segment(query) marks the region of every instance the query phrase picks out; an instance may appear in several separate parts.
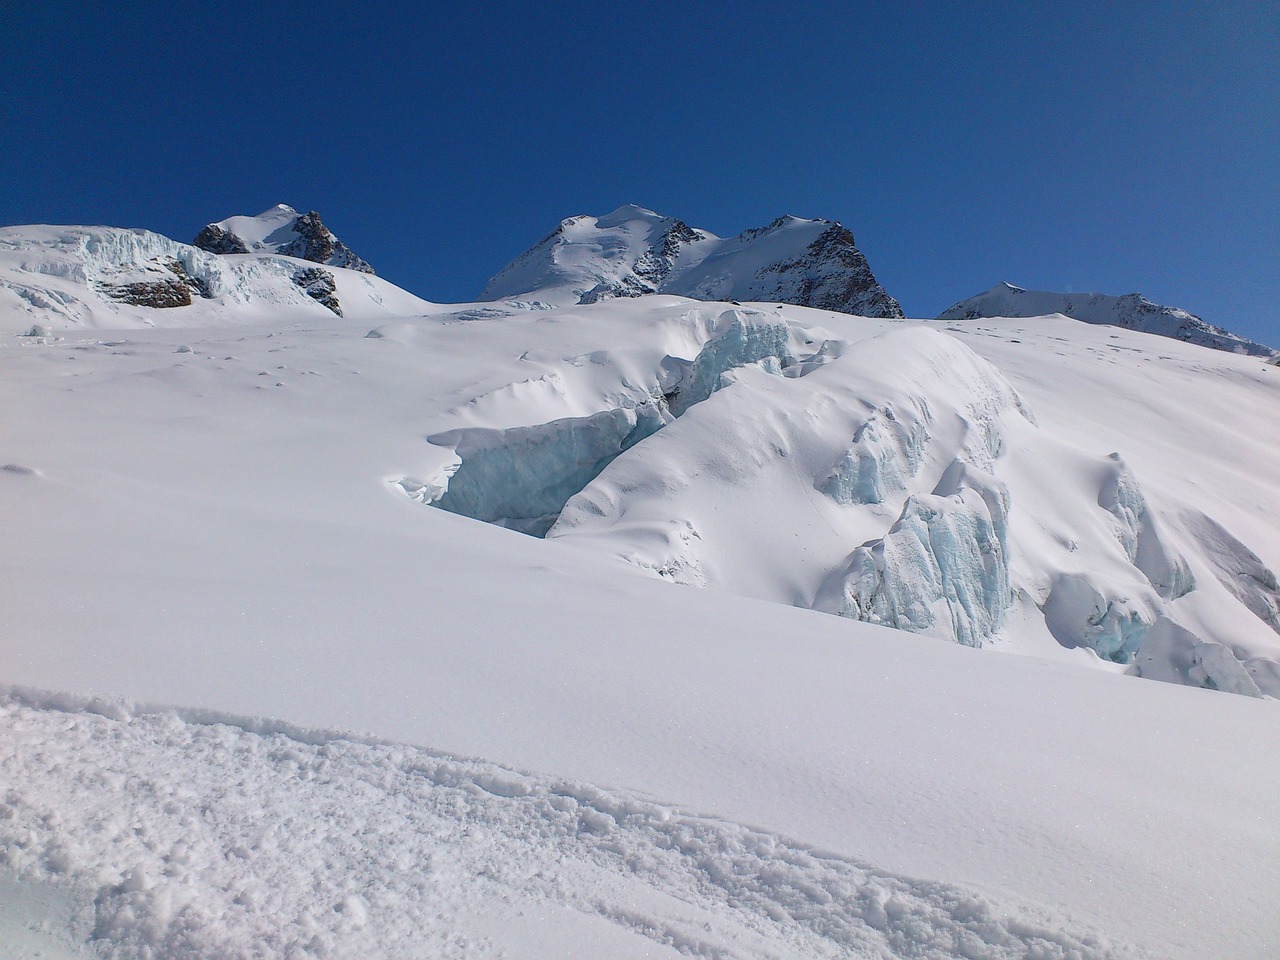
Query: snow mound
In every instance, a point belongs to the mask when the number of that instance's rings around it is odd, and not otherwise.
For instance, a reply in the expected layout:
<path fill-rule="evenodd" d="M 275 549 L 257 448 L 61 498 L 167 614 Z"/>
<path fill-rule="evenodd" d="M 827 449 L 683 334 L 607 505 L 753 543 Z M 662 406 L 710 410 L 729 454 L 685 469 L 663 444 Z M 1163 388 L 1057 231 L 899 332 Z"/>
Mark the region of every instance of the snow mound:
<path fill-rule="evenodd" d="M 1008 283 L 1001 283 L 989 290 L 956 304 L 938 316 L 937 320 L 965 320 L 994 317 L 1026 318 L 1061 314 L 1087 323 L 1110 325 L 1176 339 L 1218 350 L 1268 358 L 1280 358 L 1280 351 L 1231 333 L 1179 308 L 1157 304 L 1136 293 L 1119 296 L 1100 294 L 1070 294 L 1027 290 Z"/>
<path fill-rule="evenodd" d="M 20 879 L 57 885 L 92 907 L 90 946 L 101 957 L 165 956 L 174 960 L 290 956 L 490 956 L 529 941 L 502 943 L 503 921 L 535 909 L 549 931 L 585 927 L 597 949 L 657 951 L 657 955 L 919 958 L 1102 958 L 1128 955 L 1069 922 L 950 885 L 914 880 L 725 820 L 689 814 L 647 798 L 399 745 L 282 729 L 253 732 L 262 723 L 185 722 L 175 714 L 43 709 L 36 698 L 0 699 L 0 722 L 13 749 L 0 754 L 7 789 L 0 801 L 0 860 Z"/>

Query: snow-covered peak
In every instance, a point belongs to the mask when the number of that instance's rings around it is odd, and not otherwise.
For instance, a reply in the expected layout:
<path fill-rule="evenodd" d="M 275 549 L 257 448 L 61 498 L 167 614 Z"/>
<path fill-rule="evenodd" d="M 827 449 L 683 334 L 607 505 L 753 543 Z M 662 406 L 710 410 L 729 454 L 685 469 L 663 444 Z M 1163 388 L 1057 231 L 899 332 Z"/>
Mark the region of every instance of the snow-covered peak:
<path fill-rule="evenodd" d="M 635 204 L 628 203 L 621 206 L 605 216 L 596 218 L 596 225 L 603 229 L 613 227 L 636 220 L 646 221 L 650 223 L 656 223 L 666 218 L 653 211 Z"/>
<path fill-rule="evenodd" d="M 481 299 L 533 299 L 561 306 L 656 293 L 672 294 L 705 300 L 773 301 L 876 317 L 902 317 L 898 303 L 878 284 L 851 233 L 837 222 L 785 216 L 727 239 L 632 203 L 601 217 L 581 216 L 565 219 L 557 229 L 498 273 L 481 295 Z"/>
<path fill-rule="evenodd" d="M 1061 314 L 1086 323 L 1111 325 L 1177 339 L 1215 349 L 1255 356 L 1272 357 L 1280 354 L 1269 346 L 1241 337 L 1214 325 L 1183 309 L 1154 303 L 1136 292 L 1119 296 L 1091 293 L 1078 294 L 1028 290 L 1006 282 L 1001 282 L 989 290 L 956 304 L 938 316 L 938 320 L 958 320 L 995 317 L 1023 318 Z"/>
<path fill-rule="evenodd" d="M 291 228 L 299 216 L 298 211 L 286 204 L 278 204 L 255 216 L 235 216 L 211 225 L 219 227 L 241 239 L 248 248 L 255 249 L 279 246 L 293 239 Z"/>
<path fill-rule="evenodd" d="M 301 215 L 292 207 L 282 202 L 255 216 L 234 216 L 205 226 L 195 238 L 194 245 L 211 253 L 226 254 L 263 253 L 284 255 L 370 274 L 375 272 L 369 264 L 353 252 L 324 225 L 316 211 Z"/>

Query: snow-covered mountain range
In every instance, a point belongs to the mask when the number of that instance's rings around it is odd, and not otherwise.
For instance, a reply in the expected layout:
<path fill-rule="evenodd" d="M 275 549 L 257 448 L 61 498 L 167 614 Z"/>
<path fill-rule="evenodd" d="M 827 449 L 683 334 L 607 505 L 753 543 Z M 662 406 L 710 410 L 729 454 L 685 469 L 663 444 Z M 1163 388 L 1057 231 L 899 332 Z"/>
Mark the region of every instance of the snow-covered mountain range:
<path fill-rule="evenodd" d="M 1053 314 L 1061 314 L 1088 323 L 1110 325 L 1177 339 L 1215 349 L 1254 356 L 1271 357 L 1280 356 L 1280 351 L 1229 332 L 1179 308 L 1157 304 L 1136 293 L 1119 296 L 1092 293 L 1074 294 L 1028 290 L 1003 282 L 985 292 L 962 301 L 939 315 L 938 320 L 954 320 L 990 317 L 1028 318 Z"/>
<path fill-rule="evenodd" d="M 369 274 L 376 272 L 367 262 L 355 254 L 324 225 L 316 211 L 301 215 L 293 208 L 285 204 L 279 204 L 255 216 L 237 216 L 206 225 L 197 235 L 193 242 L 194 246 L 215 254 L 271 253 Z"/>
<path fill-rule="evenodd" d="M 531 299 L 558 306 L 663 292 L 707 301 L 766 300 L 874 317 L 902 317 L 900 305 L 878 284 L 851 233 L 838 222 L 785 217 L 727 239 L 635 205 L 625 205 L 603 217 L 579 216 L 563 220 L 557 229 L 494 276 L 480 296 L 480 300 Z"/>
<path fill-rule="evenodd" d="M 819 241 L 834 225 L 792 220 L 726 242 L 633 207 L 612 217 L 573 222 L 495 279 L 483 302 L 432 304 L 364 272 L 284 254 L 241 224 L 245 253 L 213 253 L 141 230 L 37 226 L 0 229 L 0 493 L 0 610 L 0 944 L 56 958 L 330 956 L 1121 957 L 1270 957 L 1279 943 L 1280 835 L 1271 809 L 1280 784 L 1280 517 L 1280 374 L 1262 358 L 1062 316 L 919 320 L 850 314 L 848 298 L 823 307 L 731 296 L 792 272 L 765 270 L 810 250 L 809 296 L 849 280 Z M 683 277 L 706 297 L 653 292 Z"/>

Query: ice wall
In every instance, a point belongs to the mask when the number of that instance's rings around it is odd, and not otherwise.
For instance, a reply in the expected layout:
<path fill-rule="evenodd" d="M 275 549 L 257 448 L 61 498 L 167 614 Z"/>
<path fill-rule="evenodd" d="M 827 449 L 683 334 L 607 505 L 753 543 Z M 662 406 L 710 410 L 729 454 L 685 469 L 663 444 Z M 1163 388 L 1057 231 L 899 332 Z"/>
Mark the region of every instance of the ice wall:
<path fill-rule="evenodd" d="M 552 527 L 567 501 L 594 480 L 613 459 L 725 385 L 727 373 L 755 362 L 775 374 L 795 361 L 789 346 L 790 330 L 780 317 L 731 308 L 720 312 L 705 342 L 692 362 L 668 358 L 663 371 L 654 371 L 653 399 L 635 406 L 621 406 L 585 417 L 565 418 L 534 426 L 504 429 L 472 428 L 444 432 L 428 438 L 431 443 L 453 449 L 460 463 L 454 472 L 436 479 L 443 492 L 424 497 L 418 487 L 401 485 L 409 495 L 456 513 L 542 537 Z"/>
<path fill-rule="evenodd" d="M 856 432 L 850 449 L 821 487 L 822 491 L 842 506 L 883 503 L 887 493 L 905 490 L 908 479 L 917 475 L 923 461 L 928 434 L 923 417 L 917 413 L 908 426 L 900 422 L 892 407 L 886 406 L 868 419 Z"/>
<path fill-rule="evenodd" d="M 1002 483 L 957 461 L 949 468 L 933 494 L 909 497 L 898 521 L 883 538 L 858 547 L 842 577 L 842 601 L 838 613 L 846 617 L 943 638 L 978 647 L 997 630 L 1011 599 L 1008 550 L 1009 494 Z"/>
<path fill-rule="evenodd" d="M 705 400 L 723 385 L 722 376 L 731 370 L 748 364 L 771 360 L 776 362 L 775 370 L 791 365 L 795 359 L 789 347 L 790 330 L 783 319 L 752 311 L 726 310 L 717 318 L 716 329 L 668 395 L 671 413 L 678 417 L 692 406 Z"/>
<path fill-rule="evenodd" d="M 617 408 L 580 418 L 566 418 L 535 426 L 506 429 L 470 428 L 430 436 L 430 443 L 453 449 L 460 461 L 433 504 L 448 511 L 540 536 L 553 524 L 567 500 L 593 480 L 616 456 L 664 426 L 669 417 L 659 400 L 630 408 Z"/>

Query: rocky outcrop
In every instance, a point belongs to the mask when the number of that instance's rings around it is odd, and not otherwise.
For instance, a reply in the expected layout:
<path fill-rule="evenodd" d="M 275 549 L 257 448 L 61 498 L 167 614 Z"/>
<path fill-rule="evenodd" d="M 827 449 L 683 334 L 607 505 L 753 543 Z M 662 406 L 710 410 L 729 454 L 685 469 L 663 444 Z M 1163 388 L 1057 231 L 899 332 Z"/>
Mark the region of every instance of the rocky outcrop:
<path fill-rule="evenodd" d="M 295 219 L 291 230 L 298 235 L 297 239 L 280 247 L 276 252 L 283 255 L 370 274 L 374 273 L 373 268 L 349 248 L 325 227 L 317 211 L 312 211 Z"/>
<path fill-rule="evenodd" d="M 772 276 L 778 277 L 779 299 L 799 305 L 863 316 L 890 318 L 902 318 L 904 314 L 899 304 L 877 281 L 864 255 L 857 249 L 852 232 L 837 222 L 833 222 L 809 245 L 801 256 L 762 268 L 757 274 L 758 279 L 765 281 Z"/>
<path fill-rule="evenodd" d="M 302 270 L 296 273 L 293 278 L 294 283 L 310 297 L 339 316 L 343 314 L 336 292 L 336 284 L 334 276 L 330 271 L 317 267 Z"/>
<path fill-rule="evenodd" d="M 209 224 L 202 229 L 193 241 L 193 245 L 208 252 L 221 255 L 238 254 L 248 254 L 249 250 L 244 241 L 239 237 L 216 224 Z"/>
<path fill-rule="evenodd" d="M 171 257 L 157 257 L 141 265 L 129 274 L 122 275 L 118 281 L 101 280 L 95 283 L 102 294 L 115 301 L 132 305 L 163 309 L 188 306 L 193 302 L 192 295 L 208 298 L 211 294 L 206 283 L 199 278 L 191 276 L 180 261 Z"/>

